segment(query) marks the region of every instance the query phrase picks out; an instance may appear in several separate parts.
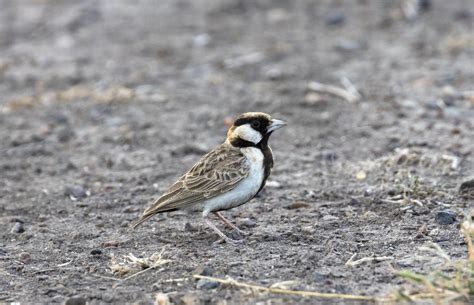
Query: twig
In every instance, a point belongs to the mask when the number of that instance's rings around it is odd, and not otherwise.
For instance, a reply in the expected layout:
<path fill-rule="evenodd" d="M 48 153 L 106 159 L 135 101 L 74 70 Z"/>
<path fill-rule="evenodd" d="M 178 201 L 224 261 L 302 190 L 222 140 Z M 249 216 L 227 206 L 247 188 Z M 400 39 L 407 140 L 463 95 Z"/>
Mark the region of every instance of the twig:
<path fill-rule="evenodd" d="M 68 265 L 74 261 L 72 260 L 69 261 L 65 263 L 59 264 L 58 263 L 57 267 L 63 267 Z"/>
<path fill-rule="evenodd" d="M 298 295 L 308 297 L 317 297 L 329 299 L 345 299 L 358 300 L 381 301 L 386 301 L 389 299 L 382 299 L 370 296 L 354 295 L 345 294 L 329 293 L 323 293 L 312 291 L 293 290 L 277 288 L 271 288 L 259 285 L 250 284 L 239 282 L 230 278 L 226 279 L 223 279 L 205 276 L 199 275 L 193 275 L 194 278 L 207 280 L 208 281 L 217 282 L 225 285 L 229 285 L 241 288 L 245 288 L 259 291 L 275 293 L 282 294 L 294 295 Z"/>
<path fill-rule="evenodd" d="M 120 281 L 122 282 L 126 281 L 130 279 L 146 272 L 157 268 L 159 266 L 152 266 L 148 268 L 133 274 L 127 277 Z M 164 268 L 163 268 L 159 270 L 157 271 L 159 272 L 164 270 Z"/>
<path fill-rule="evenodd" d="M 449 256 L 439 245 L 432 242 L 429 242 L 428 245 L 430 246 L 423 246 L 419 247 L 420 252 L 421 251 L 425 251 L 430 253 L 435 254 L 441 257 L 448 262 L 452 261 L 451 260 L 451 258 Z"/>
<path fill-rule="evenodd" d="M 308 89 L 312 91 L 331 94 L 339 97 L 351 103 L 356 102 L 360 100 L 360 94 L 354 94 L 354 93 L 342 88 L 336 86 L 324 84 L 317 82 L 313 81 L 308 84 Z"/>
<path fill-rule="evenodd" d="M 167 279 L 159 281 L 161 283 L 172 283 L 185 282 L 190 280 L 190 278 L 186 277 L 188 278 L 181 278 L 171 279 Z"/>
<path fill-rule="evenodd" d="M 341 84 L 350 92 L 355 96 L 359 97 L 357 98 L 360 99 L 361 97 L 361 95 L 358 89 L 357 88 L 351 81 L 348 77 L 342 77 L 340 81 L 341 81 Z"/>
<path fill-rule="evenodd" d="M 102 275 L 91 273 L 90 274 L 90 275 L 100 278 L 111 280 L 116 281 L 121 281 L 121 279 L 116 278 Z"/>
<path fill-rule="evenodd" d="M 157 268 L 172 261 L 162 258 L 165 251 L 166 247 L 163 247 L 160 253 L 153 254 L 150 258 L 146 258 L 142 259 L 136 257 L 131 253 L 127 256 L 125 256 L 130 262 L 142 267 L 142 268 L 146 268 L 123 279 L 118 283 L 114 284 L 114 288 L 120 284 L 130 279 L 149 271 Z M 157 271 L 160 272 L 164 270 L 164 267 Z"/>
<path fill-rule="evenodd" d="M 353 267 L 361 264 L 367 262 L 380 262 L 385 261 L 392 260 L 395 258 L 393 257 L 383 256 L 379 257 L 372 255 L 374 256 L 369 257 L 365 257 L 354 261 L 354 259 L 357 255 L 357 253 L 356 253 L 351 256 L 351 257 L 345 264 L 345 266 Z"/>

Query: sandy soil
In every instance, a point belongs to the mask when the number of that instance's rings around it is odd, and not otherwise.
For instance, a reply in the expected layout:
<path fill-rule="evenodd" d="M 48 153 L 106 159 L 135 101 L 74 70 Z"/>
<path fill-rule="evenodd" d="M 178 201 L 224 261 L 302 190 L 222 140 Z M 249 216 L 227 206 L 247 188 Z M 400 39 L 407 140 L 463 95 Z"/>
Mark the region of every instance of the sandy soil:
<path fill-rule="evenodd" d="M 440 246 L 452 259 L 466 258 L 466 245 L 458 229 L 466 215 L 472 215 L 473 200 L 468 187 L 461 193 L 459 187 L 474 171 L 474 99 L 466 92 L 473 89 L 474 78 L 472 26 L 474 9 L 469 0 L 434 1 L 412 20 L 406 20 L 396 1 L 56 1 L 39 0 L 33 1 L 1 1 L 0 33 L 0 300 L 42 303 L 152 303 L 158 293 L 167 294 L 173 304 L 255 304 L 314 303 L 323 299 L 256 293 L 189 278 L 196 273 L 268 286 L 286 280 L 288 288 L 383 297 L 407 285 L 382 262 L 364 263 L 354 267 L 344 265 L 351 257 L 388 256 L 394 268 L 426 272 L 443 261 L 418 249 L 432 242 Z M 263 111 L 288 121 L 290 125 L 271 138 L 276 163 L 270 181 L 260 196 L 242 207 L 224 213 L 249 234 L 242 247 L 214 243 L 218 237 L 201 223 L 199 214 L 176 212 L 160 215 L 131 233 L 126 227 L 154 199 L 202 155 L 225 139 L 226 121 L 244 111 Z M 355 103 L 307 89 L 311 81 L 340 86 L 343 78 L 351 80 L 363 97 Z M 172 261 L 124 281 L 120 281 L 140 269 L 124 259 L 125 254 L 148 257 L 163 250 L 162 259 Z"/>

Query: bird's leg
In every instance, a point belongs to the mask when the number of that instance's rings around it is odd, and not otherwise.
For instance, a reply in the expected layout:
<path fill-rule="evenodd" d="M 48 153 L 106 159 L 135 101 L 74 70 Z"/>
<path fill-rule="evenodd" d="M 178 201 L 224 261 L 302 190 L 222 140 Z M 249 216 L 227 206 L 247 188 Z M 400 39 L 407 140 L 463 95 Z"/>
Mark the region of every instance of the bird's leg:
<path fill-rule="evenodd" d="M 233 224 L 220 213 L 221 212 L 215 211 L 214 214 L 228 226 L 239 233 L 239 234 L 244 236 L 248 234 L 246 233 L 245 233 L 238 228 L 238 227 Z"/>
<path fill-rule="evenodd" d="M 210 220 L 205 217 L 204 216 L 204 220 L 207 225 L 212 229 L 225 241 L 232 244 L 241 243 L 244 241 L 242 240 L 236 240 L 232 239 L 227 236 L 216 227 Z"/>

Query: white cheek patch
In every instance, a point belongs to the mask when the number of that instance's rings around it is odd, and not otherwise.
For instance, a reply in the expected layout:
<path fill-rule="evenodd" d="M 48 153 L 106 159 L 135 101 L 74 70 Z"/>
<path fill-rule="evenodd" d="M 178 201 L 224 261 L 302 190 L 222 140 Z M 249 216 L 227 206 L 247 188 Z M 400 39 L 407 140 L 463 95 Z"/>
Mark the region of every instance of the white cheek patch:
<path fill-rule="evenodd" d="M 251 142 L 255 144 L 259 143 L 262 139 L 263 137 L 260 132 L 259 132 L 255 130 L 248 124 L 244 124 L 236 128 L 234 131 L 235 136 L 247 141 Z"/>

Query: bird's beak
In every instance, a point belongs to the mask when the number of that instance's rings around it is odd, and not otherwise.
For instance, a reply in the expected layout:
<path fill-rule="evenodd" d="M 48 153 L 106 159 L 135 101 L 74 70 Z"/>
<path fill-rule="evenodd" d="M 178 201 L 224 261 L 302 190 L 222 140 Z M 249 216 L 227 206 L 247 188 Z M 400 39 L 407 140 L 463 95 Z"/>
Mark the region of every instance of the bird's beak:
<path fill-rule="evenodd" d="M 267 133 L 269 133 L 281 128 L 287 125 L 287 123 L 285 121 L 276 119 L 272 119 L 270 124 L 267 128 Z"/>

